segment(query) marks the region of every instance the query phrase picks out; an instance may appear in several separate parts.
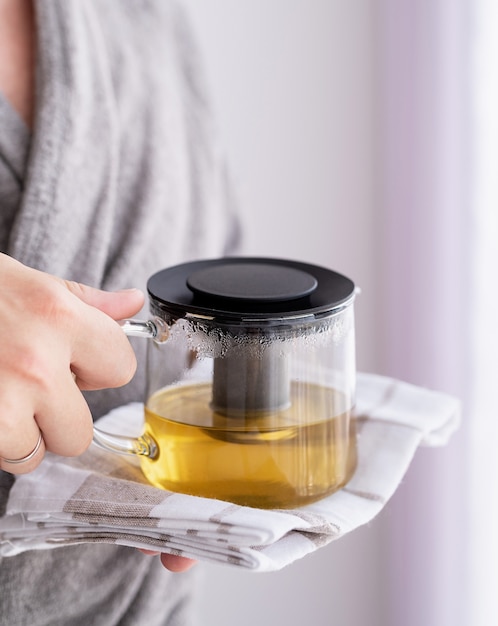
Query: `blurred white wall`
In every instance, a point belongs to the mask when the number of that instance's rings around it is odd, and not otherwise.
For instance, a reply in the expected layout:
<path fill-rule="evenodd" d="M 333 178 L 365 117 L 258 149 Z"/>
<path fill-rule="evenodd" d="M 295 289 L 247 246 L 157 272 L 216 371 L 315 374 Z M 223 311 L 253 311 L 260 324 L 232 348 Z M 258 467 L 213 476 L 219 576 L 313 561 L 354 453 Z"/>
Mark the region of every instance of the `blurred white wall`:
<path fill-rule="evenodd" d="M 369 0 L 210 0 L 206 2 L 186 1 L 200 44 L 221 136 L 237 185 L 246 223 L 249 254 L 279 256 L 325 265 L 349 276 L 363 289 L 357 304 L 357 346 L 358 368 L 363 371 L 379 370 L 376 324 L 378 317 L 374 201 L 373 119 L 374 81 L 372 76 L 374 21 Z M 254 574 L 223 567 L 201 565 L 203 581 L 200 609 L 202 626 L 272 624 L 328 626 L 386 626 L 382 541 L 382 516 L 369 525 L 279 572 L 268 574 Z"/>

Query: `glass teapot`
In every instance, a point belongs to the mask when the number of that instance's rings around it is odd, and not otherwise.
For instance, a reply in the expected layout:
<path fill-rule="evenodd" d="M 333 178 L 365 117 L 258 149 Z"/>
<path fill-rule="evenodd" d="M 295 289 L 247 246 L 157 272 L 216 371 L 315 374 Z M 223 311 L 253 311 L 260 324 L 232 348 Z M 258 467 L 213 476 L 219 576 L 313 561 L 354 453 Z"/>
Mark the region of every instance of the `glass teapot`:
<path fill-rule="evenodd" d="M 160 271 L 148 279 L 151 317 L 148 321 L 126 320 L 121 323 L 126 334 L 148 337 L 144 434 L 134 439 L 94 430 L 94 441 L 107 449 L 140 456 L 143 474 L 155 486 L 174 491 L 225 500 L 244 505 L 265 508 L 289 508 L 313 502 L 339 489 L 349 480 L 356 466 L 356 438 L 352 412 L 355 395 L 355 338 L 353 305 L 356 293 L 352 280 L 323 267 L 283 259 L 234 257 L 185 263 Z M 181 363 L 181 374 L 172 376 L 171 362 Z"/>

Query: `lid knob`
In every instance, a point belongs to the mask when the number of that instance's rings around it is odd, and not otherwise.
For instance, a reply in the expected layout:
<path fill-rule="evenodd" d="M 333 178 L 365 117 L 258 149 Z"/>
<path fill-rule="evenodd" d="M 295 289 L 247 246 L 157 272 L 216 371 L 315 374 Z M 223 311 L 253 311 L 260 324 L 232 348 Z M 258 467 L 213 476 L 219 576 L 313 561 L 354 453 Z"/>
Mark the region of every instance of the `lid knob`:
<path fill-rule="evenodd" d="M 308 296 L 316 289 L 318 283 L 315 277 L 305 271 L 292 267 L 267 263 L 242 263 L 238 262 L 209 266 L 198 270 L 189 275 L 186 282 L 188 287 L 195 295 L 204 299 L 212 297 L 256 303 L 265 303 L 291 301 Z"/>

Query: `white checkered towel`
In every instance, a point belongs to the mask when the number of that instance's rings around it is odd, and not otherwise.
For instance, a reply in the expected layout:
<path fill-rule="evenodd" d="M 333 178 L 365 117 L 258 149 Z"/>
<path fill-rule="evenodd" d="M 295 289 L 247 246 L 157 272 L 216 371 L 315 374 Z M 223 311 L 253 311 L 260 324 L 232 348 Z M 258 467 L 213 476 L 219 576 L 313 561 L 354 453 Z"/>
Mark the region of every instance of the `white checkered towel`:
<path fill-rule="evenodd" d="M 37 470 L 17 478 L 10 492 L 6 513 L 0 520 L 0 556 L 11 556 L 32 549 L 48 549 L 76 543 L 110 543 L 157 550 L 213 562 L 230 564 L 258 571 L 277 570 L 370 521 L 384 506 L 402 479 L 419 445 L 439 446 L 445 444 L 459 424 L 460 402 L 453 397 L 387 378 L 360 373 L 357 389 L 358 445 L 358 467 L 351 481 L 340 491 L 313 504 L 292 510 L 263 510 L 235 505 L 222 501 L 172 493 L 149 486 L 133 459 L 112 454 L 93 446 L 81 457 L 68 459 L 48 454 Z M 114 410 L 104 420 L 128 430 L 142 423 L 144 407 L 137 403 Z"/>

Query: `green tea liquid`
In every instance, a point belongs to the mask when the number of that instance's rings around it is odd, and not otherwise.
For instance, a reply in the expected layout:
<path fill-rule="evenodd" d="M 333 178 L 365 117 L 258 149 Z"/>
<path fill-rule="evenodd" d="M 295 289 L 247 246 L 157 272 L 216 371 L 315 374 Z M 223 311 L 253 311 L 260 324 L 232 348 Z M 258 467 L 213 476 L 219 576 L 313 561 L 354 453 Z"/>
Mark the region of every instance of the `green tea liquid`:
<path fill-rule="evenodd" d="M 337 391 L 316 385 L 292 382 L 289 406 L 277 411 L 227 416 L 210 409 L 212 389 L 210 384 L 196 384 L 163 389 L 149 399 L 145 413 L 145 429 L 156 441 L 160 451 L 156 460 L 142 458 L 142 468 L 149 481 L 156 486 L 173 491 L 225 500 L 244 505 L 262 508 L 290 508 L 310 503 L 336 491 L 348 481 L 356 467 L 356 438 L 350 407 L 346 407 L 345 397 Z"/>

